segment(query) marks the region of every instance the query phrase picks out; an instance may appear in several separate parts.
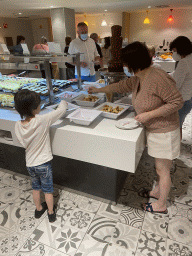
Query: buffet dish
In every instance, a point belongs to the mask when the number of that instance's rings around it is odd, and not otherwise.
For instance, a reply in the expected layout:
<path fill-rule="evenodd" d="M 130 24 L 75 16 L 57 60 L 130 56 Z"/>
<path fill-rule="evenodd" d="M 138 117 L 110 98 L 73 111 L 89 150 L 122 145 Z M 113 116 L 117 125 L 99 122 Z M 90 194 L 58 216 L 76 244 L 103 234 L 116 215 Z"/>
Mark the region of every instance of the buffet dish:
<path fill-rule="evenodd" d="M 76 92 L 68 91 L 64 91 L 66 92 L 62 92 L 62 93 L 57 95 L 58 98 L 63 99 L 66 101 L 71 103 L 75 98 L 81 94 L 83 93 L 79 92 Z"/>
<path fill-rule="evenodd" d="M 66 112 L 63 116 L 62 118 L 66 117 L 68 115 L 74 111 L 75 110 L 79 108 L 80 107 L 71 103 L 68 103 L 67 111 Z M 55 105 L 47 106 L 46 109 L 50 109 L 48 110 L 52 111 L 56 110 L 59 105 L 60 104 L 53 104 Z"/>
<path fill-rule="evenodd" d="M 112 119 L 116 119 L 127 110 L 129 109 L 129 106 L 123 105 L 107 102 L 108 103 L 103 103 L 96 108 L 97 110 L 102 111 L 102 116 L 108 118 Z"/>
<path fill-rule="evenodd" d="M 104 96 L 94 95 L 90 94 L 92 95 L 82 94 L 80 95 L 73 100 L 78 104 L 78 105 L 86 107 L 94 107 L 103 97 Z"/>
<path fill-rule="evenodd" d="M 78 124 L 87 126 L 91 124 L 94 120 L 100 116 L 102 112 L 94 109 L 86 109 L 80 108 L 76 110 L 72 113 L 67 116 L 67 118 L 68 118 L 75 123 Z"/>

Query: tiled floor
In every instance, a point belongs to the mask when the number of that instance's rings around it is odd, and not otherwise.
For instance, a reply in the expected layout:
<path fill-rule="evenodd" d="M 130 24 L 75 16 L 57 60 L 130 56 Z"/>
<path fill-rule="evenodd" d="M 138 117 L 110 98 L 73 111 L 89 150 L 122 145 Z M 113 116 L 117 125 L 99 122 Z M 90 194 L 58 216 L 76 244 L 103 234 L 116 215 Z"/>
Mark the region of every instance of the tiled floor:
<path fill-rule="evenodd" d="M 180 158 L 176 160 L 172 170 L 172 177 L 173 185 L 170 192 L 168 208 L 169 213 L 166 215 L 146 213 L 139 208 L 144 199 L 138 196 L 138 191 L 144 187 L 151 188 L 155 177 L 154 161 L 145 151 L 135 174 L 129 174 L 123 188 L 117 205 L 108 204 L 97 200 L 73 193 L 57 187 L 55 188 L 54 197 L 57 202 L 57 222 L 49 224 L 46 212 L 38 221 L 34 217 L 34 207 L 30 182 L 28 178 L 15 175 L 9 173 L 5 170 L 0 169 L 0 255 L 12 256 L 13 255 L 22 256 L 26 255 L 31 256 L 68 256 L 127 256 L 131 255 L 138 256 L 192 256 L 192 159 L 191 155 L 192 137 L 191 131 L 192 123 L 192 113 L 188 116 L 183 129 L 183 140 L 181 154 Z"/>

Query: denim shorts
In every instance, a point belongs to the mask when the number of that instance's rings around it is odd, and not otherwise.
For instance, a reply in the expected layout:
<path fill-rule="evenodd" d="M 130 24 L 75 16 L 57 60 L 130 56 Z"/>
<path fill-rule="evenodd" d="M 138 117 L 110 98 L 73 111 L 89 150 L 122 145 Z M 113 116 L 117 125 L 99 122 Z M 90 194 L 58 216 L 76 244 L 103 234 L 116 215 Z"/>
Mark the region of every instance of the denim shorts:
<path fill-rule="evenodd" d="M 189 114 L 192 108 L 192 98 L 191 100 L 185 101 L 183 107 L 178 111 L 179 113 L 180 126 L 181 128 L 183 124 L 187 115 Z"/>
<path fill-rule="evenodd" d="M 53 191 L 53 183 L 52 168 L 51 161 L 48 162 L 38 166 L 31 167 L 27 167 L 28 172 L 31 177 L 32 181 L 32 186 L 33 190 L 41 190 L 45 193 L 52 193 Z"/>

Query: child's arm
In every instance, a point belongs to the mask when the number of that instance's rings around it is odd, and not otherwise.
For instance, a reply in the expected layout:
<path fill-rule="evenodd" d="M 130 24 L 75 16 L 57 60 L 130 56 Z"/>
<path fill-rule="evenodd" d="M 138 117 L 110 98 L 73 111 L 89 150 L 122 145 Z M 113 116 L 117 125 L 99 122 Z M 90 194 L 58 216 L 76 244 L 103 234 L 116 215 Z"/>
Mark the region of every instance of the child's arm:
<path fill-rule="evenodd" d="M 54 123 L 65 114 L 68 105 L 66 101 L 62 100 L 61 101 L 59 105 L 56 110 L 53 111 L 49 113 L 43 115 L 42 117 L 48 120 L 48 125 L 50 126 Z"/>

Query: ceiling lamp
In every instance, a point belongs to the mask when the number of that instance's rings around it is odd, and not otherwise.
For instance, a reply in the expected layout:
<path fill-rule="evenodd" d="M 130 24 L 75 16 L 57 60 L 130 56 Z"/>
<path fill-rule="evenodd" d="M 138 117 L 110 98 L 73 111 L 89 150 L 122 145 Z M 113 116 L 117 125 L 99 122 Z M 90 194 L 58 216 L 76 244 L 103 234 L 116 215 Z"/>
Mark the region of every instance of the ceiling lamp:
<path fill-rule="evenodd" d="M 171 13 L 171 16 L 170 14 L 167 20 L 167 22 L 171 22 L 169 23 L 173 22 L 173 18 L 172 13 L 173 9 L 170 9 Z"/>
<path fill-rule="evenodd" d="M 143 23 L 145 24 L 149 24 L 150 22 L 148 16 L 148 11 L 146 11 L 147 15 L 147 16 L 144 21 Z"/>
<path fill-rule="evenodd" d="M 105 20 L 103 20 L 101 24 L 101 26 L 107 26 L 107 24 Z M 105 16 L 105 15 L 104 14 L 104 16 Z"/>

